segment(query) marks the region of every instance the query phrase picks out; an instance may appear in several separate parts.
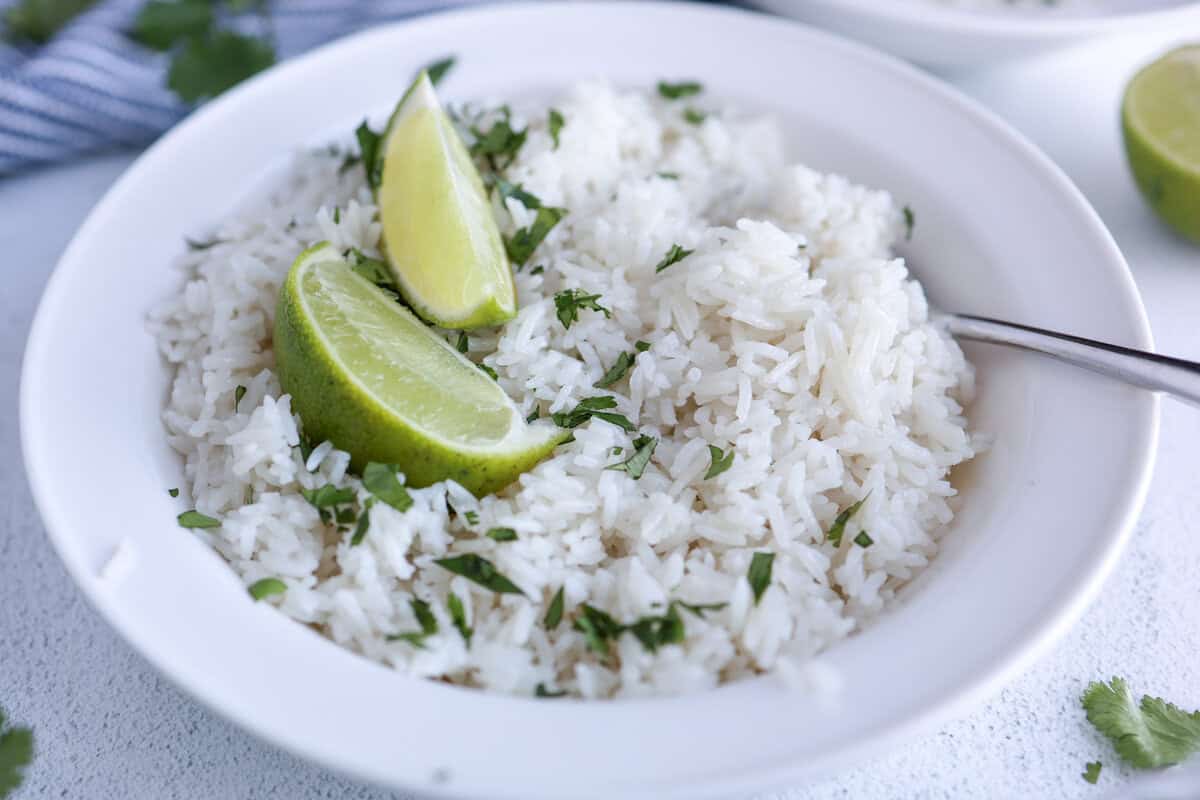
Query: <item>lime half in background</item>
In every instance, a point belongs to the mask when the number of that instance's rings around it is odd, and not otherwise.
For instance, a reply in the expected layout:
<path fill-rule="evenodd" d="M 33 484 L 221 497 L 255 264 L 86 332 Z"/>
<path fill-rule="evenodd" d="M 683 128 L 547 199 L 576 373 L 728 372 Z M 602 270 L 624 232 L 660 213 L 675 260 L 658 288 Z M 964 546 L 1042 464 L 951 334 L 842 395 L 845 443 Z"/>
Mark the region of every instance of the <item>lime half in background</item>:
<path fill-rule="evenodd" d="M 381 289 L 354 272 L 344 258 L 329 244 L 320 244 L 302 253 L 293 265 L 279 296 L 275 324 L 275 350 L 280 380 L 311 441 L 329 440 L 350 453 L 356 470 L 373 461 L 398 464 L 412 486 L 425 486 L 449 477 L 479 495 L 497 491 L 545 458 L 568 434 L 546 423 L 527 424 L 514 403 L 498 384 Z"/>
<path fill-rule="evenodd" d="M 1141 70 L 1128 85 L 1123 103 L 1122 118 L 1125 145 L 1130 165 L 1140 190 L 1161 218 L 1189 239 L 1200 242 L 1200 46 L 1188 46 L 1174 50 Z"/>
<path fill-rule="evenodd" d="M 405 298 L 423 318 L 441 327 L 462 329 L 499 324 L 515 317 L 516 297 L 512 273 L 483 182 L 464 144 L 439 101 L 426 72 L 422 71 L 398 104 L 382 137 L 383 171 L 377 194 L 385 254 L 394 278 Z"/>

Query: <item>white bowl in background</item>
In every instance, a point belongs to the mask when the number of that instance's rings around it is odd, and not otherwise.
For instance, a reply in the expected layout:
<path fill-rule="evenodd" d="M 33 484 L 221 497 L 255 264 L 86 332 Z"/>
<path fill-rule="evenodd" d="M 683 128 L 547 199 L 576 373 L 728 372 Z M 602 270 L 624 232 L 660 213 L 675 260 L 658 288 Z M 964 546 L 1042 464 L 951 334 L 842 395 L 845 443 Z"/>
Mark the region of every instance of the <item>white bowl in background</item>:
<path fill-rule="evenodd" d="M 845 34 L 918 63 L 940 68 L 976 66 L 1082 42 L 1091 38 L 1144 31 L 1194 28 L 1200 31 L 1200 3 L 1195 0 L 1064 0 L 1066 7 L 1048 8 L 1032 7 L 985 10 L 950 6 L 933 0 L 749 0 L 758 7 Z"/>
<path fill-rule="evenodd" d="M 979 397 L 969 412 L 974 428 L 994 434 L 995 446 L 956 476 L 965 498 L 943 554 L 893 612 L 823 656 L 845 682 L 832 706 L 764 677 L 685 697 L 594 702 L 500 696 L 406 677 L 346 651 L 264 605 L 255 605 L 221 558 L 174 522 L 182 504 L 165 490 L 183 484 L 181 460 L 168 448 L 160 418 L 169 376 L 144 323 L 147 310 L 180 287 L 180 274 L 168 268 L 187 235 L 202 233 L 282 155 L 391 106 L 417 67 L 452 52 L 460 60 L 441 91 L 455 99 L 545 92 L 594 75 L 645 87 L 660 78 L 696 78 L 715 96 L 780 116 L 797 159 L 891 191 L 916 211 L 915 236 L 906 250 L 933 296 L 946 308 L 1006 318 L 1148 349 L 1153 342 L 1129 269 L 1096 214 L 1062 172 L 1024 139 L 974 102 L 897 60 L 822 32 L 776 18 L 710 6 L 648 3 L 580 4 L 495 6 L 433 16 L 362 33 L 273 68 L 196 112 L 145 153 L 100 202 L 68 247 L 47 287 L 28 342 L 21 391 L 22 440 L 29 480 L 48 533 L 73 578 L 104 617 L 143 655 L 188 692 L 262 737 L 360 778 L 440 797 L 514 798 L 716 797 L 801 781 L 903 741 L 972 707 L 1025 667 L 1077 618 L 1116 562 L 1145 496 L 1156 442 L 1158 407 L 1154 396 L 1028 355 L 981 347 L 967 349 L 978 370 Z M 123 541 L 129 568 L 120 580 L 103 580 L 100 569 Z"/>

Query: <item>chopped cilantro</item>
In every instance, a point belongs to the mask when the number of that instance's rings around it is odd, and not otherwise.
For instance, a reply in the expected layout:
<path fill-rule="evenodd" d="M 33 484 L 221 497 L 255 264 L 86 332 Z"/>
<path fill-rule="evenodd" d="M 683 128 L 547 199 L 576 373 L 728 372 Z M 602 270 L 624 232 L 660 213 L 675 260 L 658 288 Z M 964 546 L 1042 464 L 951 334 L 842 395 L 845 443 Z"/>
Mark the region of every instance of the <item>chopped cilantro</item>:
<path fill-rule="evenodd" d="M 866 500 L 866 496 L 838 514 L 826 537 L 835 547 L 840 547 L 846 526 L 850 520 L 861 508 Z"/>
<path fill-rule="evenodd" d="M 612 367 L 607 370 L 600 380 L 592 384 L 596 388 L 607 388 L 621 379 L 634 363 L 635 355 L 628 352 L 621 352 L 618 356 Z"/>
<path fill-rule="evenodd" d="M 495 369 L 488 365 L 483 363 L 476 364 L 476 366 L 487 375 L 494 380 L 498 380 L 498 374 Z"/>
<path fill-rule="evenodd" d="M 469 149 L 472 156 L 480 156 L 486 159 L 494 172 L 512 163 L 526 140 L 527 129 L 515 130 L 511 127 L 510 112 L 506 106 L 500 109 L 500 116 L 486 132 L 472 126 L 470 130 L 474 140 Z M 500 158 L 504 159 L 503 165 L 498 162 Z"/>
<path fill-rule="evenodd" d="M 4 18 L 6 29 L 6 38 L 11 41 L 19 41 L 24 40 L 38 44 L 46 43 L 63 27 L 75 17 L 95 3 L 95 0 L 20 0 L 6 11 Z"/>
<path fill-rule="evenodd" d="M 352 488 L 339 488 L 332 484 L 327 483 L 314 490 L 302 490 L 302 494 L 315 509 L 323 510 L 354 501 L 357 496 Z"/>
<path fill-rule="evenodd" d="M 191 37 L 204 35 L 212 28 L 213 22 L 212 4 L 203 0 L 152 0 L 143 7 L 134 21 L 130 36 L 134 41 L 156 50 L 164 51 Z"/>
<path fill-rule="evenodd" d="M 684 109 L 683 117 L 686 122 L 693 125 L 699 125 L 704 122 L 708 115 L 707 113 L 691 107 Z"/>
<path fill-rule="evenodd" d="M 672 244 L 671 248 L 655 267 L 655 272 L 660 273 L 669 267 L 690 255 L 694 250 L 684 249 L 677 244 Z"/>
<path fill-rule="evenodd" d="M 565 328 L 570 328 L 571 324 L 578 320 L 580 309 L 587 309 L 603 313 L 606 318 L 611 318 L 610 310 L 599 304 L 600 294 L 588 294 L 580 289 L 570 289 L 557 292 L 554 297 L 557 317 Z"/>
<path fill-rule="evenodd" d="M 287 585 L 278 578 L 268 577 L 259 580 L 248 587 L 248 591 L 251 597 L 256 601 L 272 596 L 282 594 L 287 591 Z"/>
<path fill-rule="evenodd" d="M 335 206 L 333 216 L 333 222 L 336 224 L 340 224 L 341 219 L 340 206 Z"/>
<path fill-rule="evenodd" d="M 543 627 L 547 630 L 554 630 L 560 623 L 563 615 L 565 599 L 564 596 L 564 589 L 561 585 L 553 597 L 545 615 L 543 619 Z"/>
<path fill-rule="evenodd" d="M 1092 682 L 1081 697 L 1088 719 L 1097 730 L 1111 740 L 1121 758 L 1135 768 L 1148 769 L 1170 766 L 1181 762 L 1200 749 L 1200 711 L 1189 713 L 1159 698 L 1143 695 L 1138 702 L 1124 680 L 1115 676 L 1110 683 Z"/>
<path fill-rule="evenodd" d="M 417 598 L 410 599 L 410 605 L 416 619 L 422 630 L 422 634 L 429 635 L 435 634 L 438 630 L 438 624 L 435 616 L 434 616 L 428 603 Z"/>
<path fill-rule="evenodd" d="M 382 260 L 367 256 L 356 248 L 352 248 L 348 254 L 352 261 L 351 269 L 370 282 L 399 294 L 388 266 Z"/>
<path fill-rule="evenodd" d="M 557 412 L 550 416 L 559 427 L 574 428 L 593 417 L 597 417 L 620 427 L 627 432 L 634 432 L 635 426 L 623 415 L 606 411 L 615 408 L 617 404 L 614 397 L 605 395 L 587 398 L 579 402 L 571 412 Z"/>
<path fill-rule="evenodd" d="M 176 498 L 179 496 L 180 491 L 177 487 L 168 490 L 169 497 Z"/>
<path fill-rule="evenodd" d="M 447 596 L 447 605 L 451 618 L 452 623 L 462 636 L 467 646 L 469 647 L 473 633 L 473 629 L 468 625 L 465 608 L 460 598 L 452 592 Z"/>
<path fill-rule="evenodd" d="M 1080 775 L 1084 780 L 1090 784 L 1095 785 L 1098 781 L 1103 764 L 1099 761 L 1085 763 L 1085 771 Z"/>
<path fill-rule="evenodd" d="M 367 500 L 358 518 L 356 526 L 350 540 L 350 546 L 358 546 L 363 542 L 368 532 L 370 523 L 369 517 L 371 508 L 375 502 L 373 497 Z"/>
<path fill-rule="evenodd" d="M 540 409 L 538 406 L 534 406 L 534 407 L 527 417 L 525 419 L 526 423 L 531 423 L 536 420 L 540 417 Z"/>
<path fill-rule="evenodd" d="M 635 451 L 626 461 L 606 467 L 607 470 L 625 471 L 629 477 L 636 480 L 640 478 L 648 464 L 658 443 L 656 438 L 642 435 L 636 438 L 633 443 Z"/>
<path fill-rule="evenodd" d="M 354 132 L 360 148 L 360 156 L 365 172 L 368 184 L 373 190 L 377 189 L 382 179 L 383 160 L 381 151 L 382 139 L 382 134 L 377 133 L 370 128 L 365 119 Z"/>
<path fill-rule="evenodd" d="M 337 508 L 335 514 L 335 519 L 338 524 L 344 525 L 348 525 L 355 522 L 357 518 L 356 512 L 350 508 Z"/>
<path fill-rule="evenodd" d="M 704 618 L 705 613 L 710 611 L 715 612 L 724 609 L 729 604 L 724 602 L 704 604 L 691 604 L 681 601 L 676 601 L 680 606 L 699 617 Z"/>
<path fill-rule="evenodd" d="M 666 180 L 678 180 L 679 178 L 678 173 L 672 172 L 661 171 L 656 173 L 657 177 Z"/>
<path fill-rule="evenodd" d="M 20 786 L 23 780 L 23 770 L 32 762 L 34 751 L 34 740 L 32 730 L 26 727 L 7 726 L 4 714 L 0 710 L 0 798 L 6 797 Z"/>
<path fill-rule="evenodd" d="M 721 474 L 731 468 L 735 457 L 735 452 L 732 446 L 726 453 L 714 445 L 708 445 L 708 449 L 710 454 L 710 464 L 704 476 L 704 480 L 708 480 Z"/>
<path fill-rule="evenodd" d="M 254 503 L 254 489 L 252 485 L 247 485 L 244 490 L 243 499 L 243 505 L 250 505 Z"/>
<path fill-rule="evenodd" d="M 557 150 L 560 143 L 560 133 L 565 124 L 565 119 L 561 113 L 556 109 L 551 108 L 548 113 L 548 130 L 553 142 L 553 148 Z"/>
<path fill-rule="evenodd" d="M 486 532 L 486 536 L 491 539 L 498 542 L 503 542 L 514 541 L 518 539 L 518 535 L 514 529 L 505 527 L 495 527 Z"/>
<path fill-rule="evenodd" d="M 563 691 L 556 691 L 548 689 L 544 683 L 540 682 L 536 685 L 535 692 L 535 697 L 542 698 L 558 698 L 566 696 L 567 692 Z"/>
<path fill-rule="evenodd" d="M 454 66 L 456 62 L 456 58 L 451 56 L 436 61 L 426 66 L 424 69 L 431 83 L 436 86 Z"/>
<path fill-rule="evenodd" d="M 376 498 L 399 511 L 404 512 L 413 506 L 413 501 L 404 485 L 400 483 L 397 474 L 400 468 L 396 465 L 371 462 L 366 465 L 363 471 L 362 479 L 364 487 Z"/>
<path fill-rule="evenodd" d="M 539 265 L 530 270 L 530 275 L 541 275 L 544 271 L 544 265 Z"/>
<path fill-rule="evenodd" d="M 214 237 L 204 240 L 195 240 L 185 237 L 185 243 L 189 251 L 203 251 L 224 243 L 224 240 Z"/>
<path fill-rule="evenodd" d="M 425 643 L 426 635 L 420 632 L 405 632 L 403 633 L 389 634 L 384 638 L 388 642 L 399 641 L 405 642 L 419 649 L 425 649 Z"/>
<path fill-rule="evenodd" d="M 473 525 L 478 524 L 479 520 L 479 516 L 477 512 L 473 510 L 469 510 L 464 512 L 464 516 L 468 524 Z"/>
<path fill-rule="evenodd" d="M 514 232 L 512 236 L 504 239 L 506 252 L 510 259 L 519 266 L 525 264 L 536 249 L 550 232 L 567 213 L 566 209 L 542 206 L 538 208 L 534 222 L 528 227 L 521 228 Z"/>
<path fill-rule="evenodd" d="M 240 403 L 247 391 L 246 386 L 238 385 L 235 390 L 234 396 L 235 404 L 235 413 L 237 413 L 239 408 Z"/>
<path fill-rule="evenodd" d="M 755 552 L 752 557 L 751 563 L 746 577 L 754 594 L 755 606 L 760 601 L 771 581 L 773 562 L 775 554 L 768 552 Z"/>
<path fill-rule="evenodd" d="M 915 215 L 910 206 L 903 206 L 903 214 L 906 231 L 906 240 L 911 240 L 915 223 Z"/>
<path fill-rule="evenodd" d="M 610 651 L 609 642 L 616 639 L 624 630 L 624 626 L 618 623 L 607 613 L 588 604 L 584 603 L 580 607 L 580 614 L 572 624 L 575 629 L 584 635 L 588 649 L 602 657 L 607 657 Z"/>
<path fill-rule="evenodd" d="M 875 542 L 865 530 L 854 537 L 854 543 L 864 548 L 870 547 Z"/>
<path fill-rule="evenodd" d="M 469 349 L 469 340 L 466 331 L 460 331 L 458 335 L 455 347 L 458 352 L 463 353 L 467 353 Z"/>
<path fill-rule="evenodd" d="M 173 57 L 167 76 L 167 86 L 183 100 L 190 103 L 216 96 L 245 79 L 271 66 L 275 61 L 275 51 L 271 44 L 265 40 L 224 29 L 206 37 L 191 37 Z"/>
<path fill-rule="evenodd" d="M 180 526 L 186 528 L 195 528 L 204 529 L 220 527 L 221 522 L 217 519 L 194 510 L 189 510 L 177 515 L 177 521 Z"/>
<path fill-rule="evenodd" d="M 654 654 L 660 646 L 682 643 L 685 638 L 685 631 L 683 622 L 673 602 L 665 614 L 657 617 L 649 616 L 640 618 L 628 626 L 628 630 L 638 639 L 647 650 Z"/>
<path fill-rule="evenodd" d="M 524 594 L 510 579 L 498 572 L 491 562 L 476 554 L 468 553 L 452 557 L 434 560 L 434 563 L 450 572 L 464 577 L 486 588 L 498 593 Z"/>
<path fill-rule="evenodd" d="M 701 83 L 693 81 L 684 81 L 675 83 L 664 81 L 659 81 L 657 85 L 658 93 L 663 97 L 669 100 L 674 100 L 695 95 L 702 91 L 703 87 Z"/>
<path fill-rule="evenodd" d="M 542 204 L 539 198 L 525 190 L 521 184 L 510 183 L 498 175 L 493 178 L 493 183 L 503 199 L 511 198 L 516 200 L 529 210 L 536 210 L 542 208 Z"/>
<path fill-rule="evenodd" d="M 635 349 L 639 352 L 645 352 L 651 348 L 651 343 L 642 340 L 638 340 L 640 341 L 635 342 Z"/>

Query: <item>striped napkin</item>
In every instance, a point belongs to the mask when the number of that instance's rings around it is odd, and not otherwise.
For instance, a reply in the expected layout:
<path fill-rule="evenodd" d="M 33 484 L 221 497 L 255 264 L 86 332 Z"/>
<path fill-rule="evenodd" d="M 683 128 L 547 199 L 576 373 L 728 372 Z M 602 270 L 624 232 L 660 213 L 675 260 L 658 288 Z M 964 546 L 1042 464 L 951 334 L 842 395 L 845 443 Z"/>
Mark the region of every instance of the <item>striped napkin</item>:
<path fill-rule="evenodd" d="M 45 165 L 120 146 L 145 145 L 181 118 L 191 108 L 165 87 L 169 56 L 136 44 L 126 35 L 147 0 L 100 0 L 72 20 L 43 45 L 0 41 L 0 176 L 38 165 Z M 351 32 L 385 22 L 431 11 L 471 4 L 481 0 L 268 0 L 268 16 L 240 15 L 238 24 L 270 27 L 279 60 Z M 0 9 L 12 8 L 20 0 L 0 0 Z"/>

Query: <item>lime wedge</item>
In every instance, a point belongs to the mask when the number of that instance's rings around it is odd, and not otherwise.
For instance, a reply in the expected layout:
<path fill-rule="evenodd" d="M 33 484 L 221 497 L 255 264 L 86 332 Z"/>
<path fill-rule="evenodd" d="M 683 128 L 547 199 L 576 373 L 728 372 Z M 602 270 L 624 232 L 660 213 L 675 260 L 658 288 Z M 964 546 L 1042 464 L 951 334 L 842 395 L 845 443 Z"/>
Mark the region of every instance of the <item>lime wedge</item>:
<path fill-rule="evenodd" d="M 1200 45 L 1176 49 L 1142 69 L 1128 85 L 1123 102 L 1122 117 L 1125 144 L 1130 166 L 1140 190 L 1160 217 L 1186 237 L 1200 242 Z"/>
<path fill-rule="evenodd" d="M 331 245 L 323 243 L 302 253 L 292 267 L 279 295 L 275 324 L 275 352 L 279 377 L 310 441 L 328 440 L 351 454 L 353 467 L 360 470 L 371 461 L 400 465 L 410 486 L 424 486 L 448 478 L 481 495 L 503 487 L 548 455 L 567 433 L 548 424 L 528 424 L 500 386 L 385 292 L 355 272 Z"/>
<path fill-rule="evenodd" d="M 385 253 L 393 276 L 404 297 L 423 318 L 441 327 L 465 329 L 502 323 L 516 315 L 516 299 L 512 273 L 484 186 L 466 148 L 441 105 L 427 75 L 423 70 L 398 104 L 383 135 L 383 171 L 377 194 Z"/>

